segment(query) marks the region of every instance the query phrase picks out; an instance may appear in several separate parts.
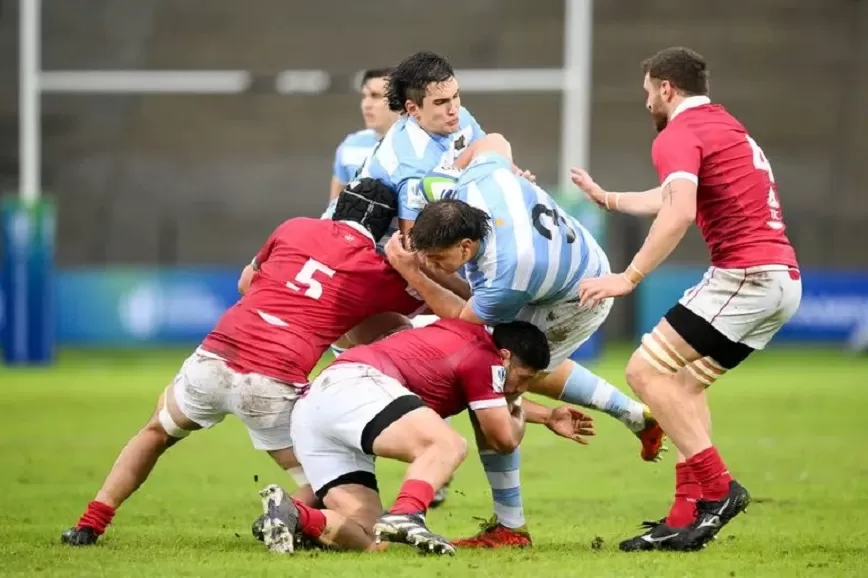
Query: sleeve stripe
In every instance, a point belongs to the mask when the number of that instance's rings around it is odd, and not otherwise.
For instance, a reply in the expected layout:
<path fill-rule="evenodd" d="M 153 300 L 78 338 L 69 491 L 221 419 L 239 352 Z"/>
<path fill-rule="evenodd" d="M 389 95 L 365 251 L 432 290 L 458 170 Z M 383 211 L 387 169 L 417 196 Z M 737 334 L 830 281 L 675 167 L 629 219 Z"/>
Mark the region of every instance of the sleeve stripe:
<path fill-rule="evenodd" d="M 694 184 L 698 184 L 698 177 L 691 173 L 684 171 L 677 171 L 672 173 L 671 173 L 665 178 L 661 184 L 661 187 L 664 187 L 672 182 L 672 181 L 680 179 L 688 180 Z"/>
<path fill-rule="evenodd" d="M 507 404 L 506 400 L 503 396 L 498 398 L 482 400 L 469 402 L 470 409 L 475 411 L 478 410 L 499 407 L 505 407 Z"/>

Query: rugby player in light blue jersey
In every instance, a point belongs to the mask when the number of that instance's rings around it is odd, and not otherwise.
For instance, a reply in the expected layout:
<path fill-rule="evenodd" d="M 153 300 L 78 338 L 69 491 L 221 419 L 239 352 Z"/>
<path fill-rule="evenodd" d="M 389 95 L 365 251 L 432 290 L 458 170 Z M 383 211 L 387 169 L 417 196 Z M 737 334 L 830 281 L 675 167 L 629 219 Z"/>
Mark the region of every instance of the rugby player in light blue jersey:
<path fill-rule="evenodd" d="M 396 68 L 389 71 L 386 94 L 389 109 L 398 117 L 365 161 L 357 176 L 377 179 L 389 186 L 398 196 L 400 210 L 391 230 L 379 242 L 380 249 L 399 226 L 406 233 L 425 201 L 419 185 L 423 176 L 440 165 L 451 166 L 457 156 L 474 141 L 485 134 L 471 114 L 461 106 L 459 87 L 452 67 L 445 58 L 431 52 L 419 52 L 404 59 Z M 408 320 L 402 316 L 385 314 L 361 323 L 331 348 L 336 356 L 349 347 L 368 343 L 384 335 L 407 326 Z M 416 316 L 412 321 L 413 326 L 420 327 L 437 320 L 435 316 Z M 432 505 L 436 507 L 446 499 L 446 487 L 438 489 Z"/>
<path fill-rule="evenodd" d="M 386 94 L 390 109 L 401 115 L 388 131 L 361 169 L 360 176 L 380 180 L 395 191 L 399 199 L 398 217 L 402 232 L 407 232 L 426 202 L 421 188 L 421 180 L 428 172 L 439 166 L 451 166 L 465 148 L 485 134 L 473 116 L 462 106 L 458 83 L 452 67 L 445 58 L 431 52 L 419 52 L 403 60 L 390 75 Z"/>
<path fill-rule="evenodd" d="M 361 84 L 361 110 L 365 125 L 365 129 L 348 134 L 336 150 L 329 196 L 330 202 L 322 218 L 331 218 L 336 200 L 340 193 L 355 177 L 363 163 L 394 122 L 398 119 L 398 114 L 390 109 L 386 97 L 386 86 L 393 68 L 367 69 L 363 74 Z"/>
<path fill-rule="evenodd" d="M 385 250 L 393 265 L 422 296 L 434 313 L 443 318 L 459 318 L 485 326 L 516 319 L 530 321 L 546 332 L 552 352 L 552 365 L 528 388 L 532 392 L 605 412 L 625 424 L 642 442 L 642 458 L 653 462 L 661 452 L 663 432 L 645 407 L 568 357 L 604 323 L 612 304 L 609 300 L 592 309 L 579 305 L 578 281 L 610 272 L 608 259 L 592 235 L 576 220 L 560 208 L 543 189 L 514 173 L 509 143 L 499 135 L 492 135 L 473 145 L 455 164 L 466 169 L 441 169 L 426 176 L 421 185 L 429 203 L 418 216 L 409 235 L 410 244 L 419 256 L 406 250 L 399 234 L 389 241 Z M 506 455 L 480 452 L 493 489 L 495 517 L 478 536 L 454 543 L 460 547 L 493 547 L 503 545 L 528 545 L 530 541 L 524 523 L 518 477 L 519 452 Z M 472 294 L 467 301 L 428 278 L 420 263 L 452 273 L 463 268 Z"/>

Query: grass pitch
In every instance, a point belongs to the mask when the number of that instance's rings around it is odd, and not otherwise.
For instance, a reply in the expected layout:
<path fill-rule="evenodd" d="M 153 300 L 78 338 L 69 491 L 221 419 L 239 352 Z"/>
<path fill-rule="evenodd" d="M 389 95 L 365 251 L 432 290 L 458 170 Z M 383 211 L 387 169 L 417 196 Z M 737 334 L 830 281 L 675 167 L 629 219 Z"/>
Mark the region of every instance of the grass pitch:
<path fill-rule="evenodd" d="M 73 524 L 97 490 L 123 444 L 149 416 L 159 395 L 189 351 L 117 353 L 65 353 L 56 367 L 45 370 L 0 370 L 0 444 L 0 575 L 57 576 L 440 576 L 452 578 L 467 576 L 613 576 L 617 577 L 662 576 L 868 576 L 868 439 L 865 416 L 868 405 L 868 358 L 851 358 L 832 350 L 775 350 L 756 356 L 713 388 L 714 438 L 731 469 L 755 497 L 748 514 L 737 519 L 705 551 L 694 554 L 625 554 L 617 551 L 618 540 L 636 533 L 639 521 L 664 516 L 672 493 L 673 457 L 655 465 L 640 462 L 637 441 L 620 425 L 600 414 L 597 435 L 590 447 L 582 447 L 557 438 L 543 429 L 530 427 L 523 448 L 522 477 L 525 507 L 535 545 L 526 551 L 461 551 L 453 558 L 423 558 L 400 545 L 381 555 L 298 553 L 288 558 L 270 554 L 250 536 L 250 523 L 259 512 L 257 490 L 274 481 L 292 487 L 285 473 L 251 448 L 246 433 L 233 417 L 213 430 L 194 434 L 166 454 L 146 484 L 120 511 L 97 547 L 76 550 L 59 544 L 60 531 Z M 491 514 L 489 493 L 478 458 L 472 453 L 457 474 L 448 503 L 428 516 L 433 530 L 460 538 L 476 531 L 474 518 Z M 627 349 L 611 349 L 597 369 L 615 383 L 621 383 Z M 392 501 L 400 481 L 402 465 L 382 462 L 379 469 L 384 502 Z M 454 421 L 465 434 L 470 434 L 465 416 Z"/>

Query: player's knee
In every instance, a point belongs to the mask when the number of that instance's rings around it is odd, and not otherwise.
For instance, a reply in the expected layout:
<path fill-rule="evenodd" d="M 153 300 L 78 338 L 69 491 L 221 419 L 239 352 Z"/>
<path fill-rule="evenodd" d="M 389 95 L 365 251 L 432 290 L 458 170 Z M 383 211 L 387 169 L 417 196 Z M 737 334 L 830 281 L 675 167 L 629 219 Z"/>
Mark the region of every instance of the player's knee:
<path fill-rule="evenodd" d="M 152 420 L 146 427 L 151 431 L 165 440 L 166 448 L 191 434 L 192 430 L 186 429 L 179 425 L 172 415 L 167 404 L 164 403 L 157 413 L 156 420 Z"/>
<path fill-rule="evenodd" d="M 468 449 L 467 440 L 450 427 L 446 426 L 441 433 L 439 430 L 436 435 L 429 436 L 426 442 L 426 449 L 434 449 L 454 463 L 456 466 L 464 461 L 467 455 Z"/>
<path fill-rule="evenodd" d="M 468 445 L 466 439 L 453 430 L 451 434 L 438 442 L 445 454 L 449 456 L 454 468 L 457 468 L 466 458 L 468 451 Z"/>
<path fill-rule="evenodd" d="M 625 369 L 625 377 L 627 382 L 630 387 L 639 397 L 644 399 L 644 395 L 655 372 L 653 368 L 648 363 L 640 350 L 636 350 L 629 360 Z"/>

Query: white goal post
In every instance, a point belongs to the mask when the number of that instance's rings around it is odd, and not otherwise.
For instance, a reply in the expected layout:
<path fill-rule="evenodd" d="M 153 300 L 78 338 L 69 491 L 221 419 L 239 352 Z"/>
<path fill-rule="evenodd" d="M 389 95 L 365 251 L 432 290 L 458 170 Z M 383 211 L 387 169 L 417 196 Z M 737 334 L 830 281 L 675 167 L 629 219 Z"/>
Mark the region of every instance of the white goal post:
<path fill-rule="evenodd" d="M 39 200 L 41 193 L 40 171 L 41 163 L 41 93 L 136 94 L 152 93 L 191 94 L 230 94 L 246 92 L 251 86 L 255 77 L 247 70 L 200 71 L 83 70 L 75 71 L 46 71 L 41 68 L 41 18 L 42 0 L 20 0 L 19 99 L 19 191 L 22 201 L 29 204 Z M 564 68 L 522 69 L 466 69 L 456 71 L 464 93 L 533 92 L 559 92 L 563 93 L 561 131 L 560 185 L 563 191 L 569 184 L 568 168 L 572 165 L 587 166 L 590 128 L 591 65 L 593 0 L 565 0 Z M 329 72 L 322 70 L 283 70 L 274 77 L 274 91 L 280 94 L 319 94 L 329 89 L 333 80 Z"/>

